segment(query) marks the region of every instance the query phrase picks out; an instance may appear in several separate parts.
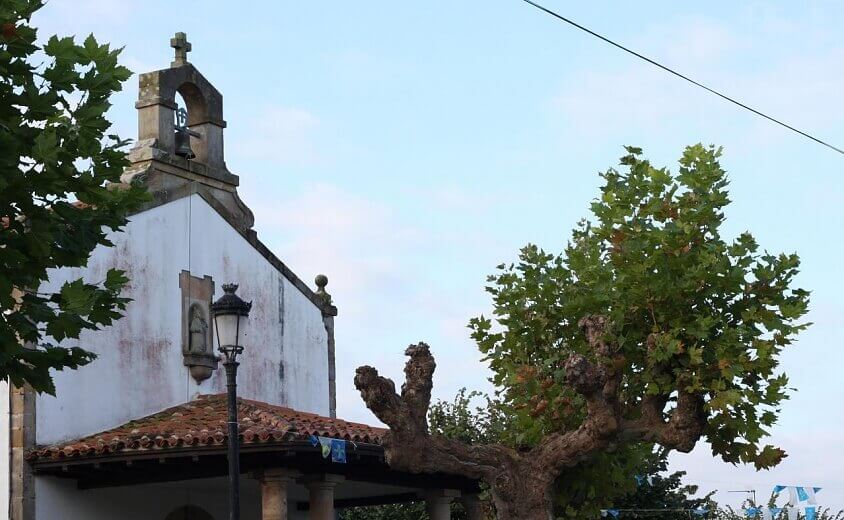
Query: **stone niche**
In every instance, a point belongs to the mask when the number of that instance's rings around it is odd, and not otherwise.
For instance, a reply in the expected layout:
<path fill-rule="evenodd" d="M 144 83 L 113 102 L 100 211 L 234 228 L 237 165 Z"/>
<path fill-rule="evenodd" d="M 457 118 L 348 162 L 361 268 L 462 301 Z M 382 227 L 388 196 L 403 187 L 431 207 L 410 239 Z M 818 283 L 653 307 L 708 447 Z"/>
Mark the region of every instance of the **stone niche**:
<path fill-rule="evenodd" d="M 214 292 L 214 280 L 209 276 L 197 277 L 184 269 L 180 274 L 179 278 L 182 300 L 182 350 L 185 366 L 189 367 L 191 376 L 199 383 L 210 377 L 212 373 L 217 367 L 218 359 L 214 352 L 210 308 Z"/>

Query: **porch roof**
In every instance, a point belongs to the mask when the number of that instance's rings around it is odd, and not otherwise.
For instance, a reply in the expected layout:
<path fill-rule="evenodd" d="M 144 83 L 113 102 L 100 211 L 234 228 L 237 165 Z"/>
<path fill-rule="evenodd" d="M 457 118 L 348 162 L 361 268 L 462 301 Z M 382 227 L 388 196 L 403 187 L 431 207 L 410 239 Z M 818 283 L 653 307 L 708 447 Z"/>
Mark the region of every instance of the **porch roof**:
<path fill-rule="evenodd" d="M 97 434 L 48 446 L 40 446 L 28 452 L 26 457 L 36 474 L 76 480 L 79 488 L 84 489 L 219 477 L 227 474 L 227 403 L 225 394 L 202 395 L 197 399 Z M 268 469 L 287 468 L 305 475 L 334 474 L 343 476 L 349 481 L 384 484 L 388 490 L 399 486 L 418 490 L 447 488 L 475 493 L 479 488 L 477 481 L 446 473 L 414 474 L 392 469 L 386 462 L 382 442 L 388 429 L 318 415 L 247 399 L 239 399 L 240 468 L 243 474 L 259 475 Z M 336 463 L 322 455 L 320 446 L 314 447 L 308 438 L 312 435 L 348 440 L 346 452 L 347 463 Z M 398 498 L 377 496 L 378 503 Z"/>
<path fill-rule="evenodd" d="M 27 454 L 27 459 L 35 465 L 40 462 L 122 456 L 180 451 L 221 447 L 227 444 L 227 403 L 225 394 L 201 395 L 197 399 L 97 434 L 52 445 L 36 447 Z M 300 411 L 257 401 L 238 398 L 239 439 L 243 446 L 294 443 L 307 440 L 311 435 L 335 438 L 379 448 L 386 429 Z"/>

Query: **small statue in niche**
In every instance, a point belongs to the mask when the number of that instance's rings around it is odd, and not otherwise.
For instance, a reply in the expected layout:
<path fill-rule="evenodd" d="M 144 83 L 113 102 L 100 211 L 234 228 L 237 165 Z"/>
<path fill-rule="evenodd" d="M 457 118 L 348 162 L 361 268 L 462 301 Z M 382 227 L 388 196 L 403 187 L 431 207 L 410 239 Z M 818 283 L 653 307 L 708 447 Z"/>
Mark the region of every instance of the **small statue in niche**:
<path fill-rule="evenodd" d="M 190 307 L 189 340 L 190 352 L 196 354 L 203 354 L 207 352 L 207 334 L 208 326 L 203 314 L 204 314 L 199 305 L 195 304 Z"/>
<path fill-rule="evenodd" d="M 184 366 L 188 367 L 191 375 L 198 384 L 209 378 L 217 367 L 218 361 L 214 352 L 211 334 L 212 326 L 209 307 L 214 293 L 214 282 L 210 276 L 199 277 L 191 275 L 189 271 L 184 270 L 179 273 L 179 285 L 182 294 L 181 321 L 181 348 Z"/>

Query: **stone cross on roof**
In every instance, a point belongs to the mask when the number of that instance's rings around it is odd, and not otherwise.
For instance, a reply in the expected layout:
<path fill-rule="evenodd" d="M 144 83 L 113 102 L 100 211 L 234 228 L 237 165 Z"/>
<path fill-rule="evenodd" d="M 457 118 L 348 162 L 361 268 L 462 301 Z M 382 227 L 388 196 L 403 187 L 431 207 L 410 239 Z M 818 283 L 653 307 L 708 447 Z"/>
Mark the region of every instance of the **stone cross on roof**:
<path fill-rule="evenodd" d="M 191 51 L 192 47 L 191 43 L 187 41 L 186 34 L 183 32 L 177 32 L 174 37 L 170 39 L 170 46 L 175 49 L 175 58 L 173 62 L 171 62 L 171 67 L 176 67 L 184 65 L 188 63 L 187 58 L 187 53 Z"/>

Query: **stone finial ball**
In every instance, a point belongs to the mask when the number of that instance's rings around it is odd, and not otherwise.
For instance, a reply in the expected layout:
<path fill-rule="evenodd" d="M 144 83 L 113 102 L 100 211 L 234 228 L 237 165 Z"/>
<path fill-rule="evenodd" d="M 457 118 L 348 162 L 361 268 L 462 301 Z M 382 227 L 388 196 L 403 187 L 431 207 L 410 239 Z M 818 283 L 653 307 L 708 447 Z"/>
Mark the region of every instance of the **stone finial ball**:
<path fill-rule="evenodd" d="M 323 274 L 320 274 L 315 277 L 315 283 L 319 289 L 324 289 L 328 282 L 328 280 L 327 276 Z"/>

